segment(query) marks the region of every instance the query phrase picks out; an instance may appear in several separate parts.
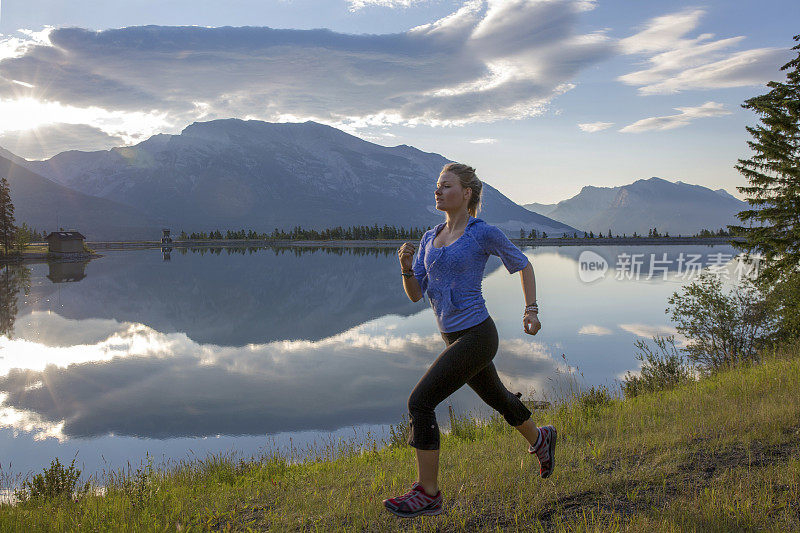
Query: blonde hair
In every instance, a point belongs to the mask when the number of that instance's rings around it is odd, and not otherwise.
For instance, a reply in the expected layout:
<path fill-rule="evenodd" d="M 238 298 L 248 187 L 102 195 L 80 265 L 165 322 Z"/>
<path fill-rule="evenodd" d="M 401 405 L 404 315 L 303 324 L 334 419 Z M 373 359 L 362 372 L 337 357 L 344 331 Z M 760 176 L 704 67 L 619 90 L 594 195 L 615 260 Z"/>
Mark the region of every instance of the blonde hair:
<path fill-rule="evenodd" d="M 477 177 L 475 169 L 467 165 L 459 163 L 448 163 L 443 168 L 440 175 L 446 172 L 452 173 L 458 177 L 462 187 L 472 189 L 472 194 L 467 207 L 469 215 L 476 217 L 481 205 L 482 182 Z"/>

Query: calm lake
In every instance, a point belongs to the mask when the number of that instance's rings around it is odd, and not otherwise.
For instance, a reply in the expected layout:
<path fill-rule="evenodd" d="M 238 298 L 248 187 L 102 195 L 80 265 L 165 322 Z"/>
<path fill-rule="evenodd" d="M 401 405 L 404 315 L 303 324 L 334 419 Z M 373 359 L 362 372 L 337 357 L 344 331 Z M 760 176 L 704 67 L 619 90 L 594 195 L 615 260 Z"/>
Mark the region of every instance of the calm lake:
<path fill-rule="evenodd" d="M 38 264 L 16 269 L 3 279 L 3 333 L 0 337 L 0 468 L 3 474 L 38 472 L 56 457 L 67 463 L 77 455 L 76 465 L 88 474 L 140 464 L 148 453 L 158 463 L 234 451 L 246 457 L 274 447 L 300 447 L 323 440 L 381 435 L 405 413 L 408 394 L 444 346 L 427 299 L 412 304 L 403 292 L 395 249 L 331 248 L 301 250 L 289 248 L 175 250 L 166 255 L 160 250 L 106 251 L 91 263 Z M 542 330 L 534 337 L 522 332 L 521 316 L 524 304 L 519 274 L 509 275 L 496 256 L 488 263 L 483 284 L 484 297 L 502 339 L 494 363 L 508 389 L 542 400 L 573 367 L 580 386 L 613 385 L 628 370 L 638 370 L 633 341 L 675 332 L 665 311 L 668 296 L 697 275 L 688 265 L 727 266 L 723 274 L 736 277 L 731 246 L 583 246 L 522 248 L 534 265 Z M 438 407 L 439 422 L 446 428 L 448 403 L 458 412 L 490 413 L 468 386 Z"/>

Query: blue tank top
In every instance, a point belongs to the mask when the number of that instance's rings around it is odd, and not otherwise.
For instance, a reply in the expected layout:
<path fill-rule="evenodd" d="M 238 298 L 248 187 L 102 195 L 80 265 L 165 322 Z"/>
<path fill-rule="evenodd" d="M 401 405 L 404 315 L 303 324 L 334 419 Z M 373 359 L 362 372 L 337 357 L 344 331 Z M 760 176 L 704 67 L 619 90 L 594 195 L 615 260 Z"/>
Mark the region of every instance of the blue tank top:
<path fill-rule="evenodd" d="M 447 247 L 435 248 L 432 241 L 445 225 L 443 222 L 422 235 L 413 266 L 414 274 L 423 292 L 427 292 L 440 331 L 447 333 L 462 330 L 481 323 L 489 316 L 482 293 L 481 284 L 486 263 L 490 254 L 499 256 L 509 273 L 517 272 L 528 265 L 528 259 L 505 235 L 500 229 L 481 220 L 470 216 L 463 235 Z"/>

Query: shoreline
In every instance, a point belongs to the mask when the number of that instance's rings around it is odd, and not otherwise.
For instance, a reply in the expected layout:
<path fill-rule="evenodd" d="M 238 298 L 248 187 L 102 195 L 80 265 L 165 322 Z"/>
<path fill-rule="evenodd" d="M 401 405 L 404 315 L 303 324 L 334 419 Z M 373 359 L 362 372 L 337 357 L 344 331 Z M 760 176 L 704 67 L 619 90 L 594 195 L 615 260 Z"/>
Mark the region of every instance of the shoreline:
<path fill-rule="evenodd" d="M 368 240 L 240 240 L 192 240 L 174 241 L 170 244 L 163 244 L 159 241 L 87 241 L 86 245 L 93 250 L 110 250 L 114 251 L 127 250 L 193 248 L 281 247 L 346 248 L 396 248 L 405 242 L 417 243 L 416 239 L 409 241 L 401 239 Z M 568 238 L 528 239 L 510 238 L 512 242 L 519 247 L 538 246 L 650 246 L 684 244 L 701 245 L 733 244 L 733 242 L 745 242 L 743 237 L 653 237 L 596 238 Z M 71 254 L 53 258 L 48 252 L 25 252 L 20 256 L 9 258 L 0 258 L 0 265 L 80 262 L 104 257 L 95 251 L 90 253 Z"/>
<path fill-rule="evenodd" d="M 418 242 L 418 239 L 409 240 L 403 239 L 355 240 L 298 240 L 284 239 L 278 240 L 215 239 L 211 240 L 178 240 L 166 245 L 158 241 L 87 241 L 87 246 L 96 249 L 119 250 L 130 249 L 196 247 L 279 246 L 350 247 L 394 247 L 406 242 Z M 566 246 L 583 245 L 602 246 L 625 245 L 660 245 L 683 244 L 731 244 L 732 241 L 743 242 L 744 238 L 728 237 L 653 237 L 596 238 L 571 238 L 525 239 L 513 238 L 509 239 L 517 246 Z"/>
<path fill-rule="evenodd" d="M 95 252 L 90 252 L 67 254 L 60 257 L 52 257 L 49 252 L 23 252 L 20 256 L 16 256 L 12 258 L 8 258 L 4 257 L 0 258 L 0 266 L 7 265 L 35 264 L 46 263 L 64 263 L 81 262 L 103 257 L 103 255 Z"/>

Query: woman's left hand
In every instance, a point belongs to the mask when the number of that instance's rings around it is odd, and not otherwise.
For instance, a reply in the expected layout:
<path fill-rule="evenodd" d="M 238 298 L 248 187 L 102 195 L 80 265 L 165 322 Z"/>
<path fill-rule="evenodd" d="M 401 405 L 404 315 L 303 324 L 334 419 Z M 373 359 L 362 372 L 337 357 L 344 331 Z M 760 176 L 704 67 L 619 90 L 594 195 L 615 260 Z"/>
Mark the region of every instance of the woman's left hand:
<path fill-rule="evenodd" d="M 523 325 L 525 333 L 532 335 L 535 335 L 541 328 L 541 324 L 536 313 L 526 313 L 523 318 Z"/>

